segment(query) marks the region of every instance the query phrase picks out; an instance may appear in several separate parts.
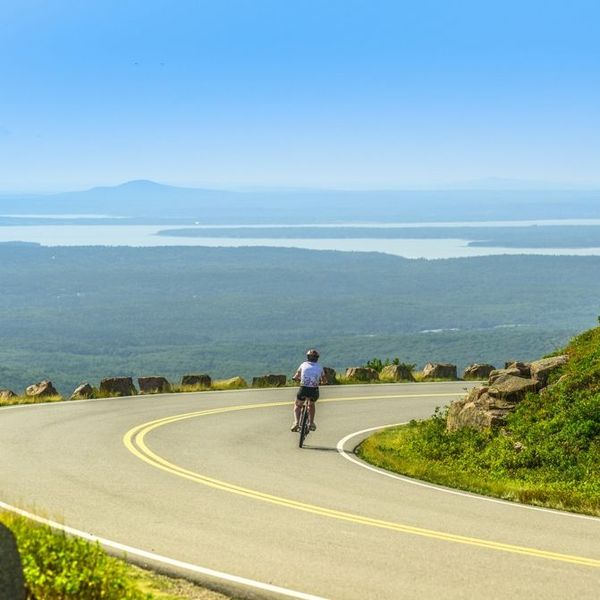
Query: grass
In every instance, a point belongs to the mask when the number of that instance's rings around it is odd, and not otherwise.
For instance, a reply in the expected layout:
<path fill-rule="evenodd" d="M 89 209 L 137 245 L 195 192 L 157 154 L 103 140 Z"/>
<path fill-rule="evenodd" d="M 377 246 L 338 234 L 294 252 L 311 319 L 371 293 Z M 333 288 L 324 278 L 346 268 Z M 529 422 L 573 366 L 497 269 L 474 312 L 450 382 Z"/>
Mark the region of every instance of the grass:
<path fill-rule="evenodd" d="M 28 404 L 35 404 L 51 402 L 57 402 L 65 400 L 61 395 L 35 397 L 24 395 L 18 395 L 8 398 L 0 398 L 0 406 L 6 406 Z"/>
<path fill-rule="evenodd" d="M 181 600 L 195 599 L 218 600 L 226 597 L 195 585 L 185 580 L 168 578 L 126 563 L 109 555 L 99 546 L 54 530 L 47 526 L 32 523 L 25 518 L 7 513 L 0 513 L 0 519 L 15 535 L 21 559 L 29 599 L 46 600 L 62 600 L 68 598 L 87 600 Z"/>
<path fill-rule="evenodd" d="M 451 441 L 436 453 L 428 446 L 430 438 L 434 439 L 433 445 L 445 434 L 445 422 L 437 432 L 437 425 L 427 422 L 412 422 L 408 425 L 390 429 L 372 436 L 363 442 L 357 451 L 358 455 L 365 460 L 382 468 L 414 478 L 454 488 L 513 501 L 600 516 L 600 485 L 598 481 L 578 482 L 533 476 L 522 471 L 511 476 L 509 472 L 494 471 L 491 464 L 469 458 L 476 452 L 486 452 L 482 437 L 470 432 L 463 432 L 462 439 Z M 512 443 L 509 452 L 515 452 Z"/>
<path fill-rule="evenodd" d="M 446 378 L 430 378 L 432 377 L 425 378 L 422 372 L 413 372 L 413 376 L 416 382 L 433 383 L 446 383 L 452 381 L 460 381 L 460 379 Z"/>
<path fill-rule="evenodd" d="M 600 327 L 575 337 L 564 351 L 571 357 L 567 366 L 553 376 L 554 385 L 542 395 L 530 394 L 521 402 L 504 427 L 479 432 L 467 427 L 452 433 L 446 432 L 446 413 L 439 410 L 429 419 L 378 433 L 364 441 L 358 449 L 359 456 L 372 463 L 393 471 L 439 484 L 526 503 L 600 516 Z M 565 376 L 557 383 L 560 374 Z"/>
<path fill-rule="evenodd" d="M 175 384 L 170 385 L 170 393 L 187 393 L 200 392 L 211 391 L 212 387 L 200 385 L 191 385 Z"/>
<path fill-rule="evenodd" d="M 247 388 L 248 386 L 247 382 L 241 378 L 239 380 L 234 377 L 234 378 L 223 380 L 217 380 L 212 382 L 211 389 L 216 390 L 241 389 Z"/>

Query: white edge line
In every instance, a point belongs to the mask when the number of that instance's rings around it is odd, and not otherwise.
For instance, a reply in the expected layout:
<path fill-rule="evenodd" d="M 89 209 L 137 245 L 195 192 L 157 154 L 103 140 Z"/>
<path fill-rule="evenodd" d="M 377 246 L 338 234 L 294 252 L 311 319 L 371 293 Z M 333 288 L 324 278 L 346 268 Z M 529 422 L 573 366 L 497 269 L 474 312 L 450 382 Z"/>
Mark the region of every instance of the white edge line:
<path fill-rule="evenodd" d="M 52 521 L 0 501 L 0 508 L 39 523 L 91 542 L 97 542 L 103 546 L 134 556 L 150 560 L 181 569 L 264 591 L 302 600 L 327 600 L 325 598 L 273 585 L 191 564 L 116 542 Z"/>
<path fill-rule="evenodd" d="M 350 439 L 369 432 L 408 424 L 403 422 L 369 428 L 349 434 L 338 442 L 336 448 L 340 455 L 352 463 L 366 469 L 381 475 L 413 485 L 445 493 L 498 504 L 510 507 L 525 509 L 548 513 L 561 516 L 588 520 L 600 522 L 600 518 L 592 516 L 551 509 L 498 499 L 472 493 L 459 491 L 409 478 L 372 466 L 350 455 L 344 450 L 344 446 Z"/>

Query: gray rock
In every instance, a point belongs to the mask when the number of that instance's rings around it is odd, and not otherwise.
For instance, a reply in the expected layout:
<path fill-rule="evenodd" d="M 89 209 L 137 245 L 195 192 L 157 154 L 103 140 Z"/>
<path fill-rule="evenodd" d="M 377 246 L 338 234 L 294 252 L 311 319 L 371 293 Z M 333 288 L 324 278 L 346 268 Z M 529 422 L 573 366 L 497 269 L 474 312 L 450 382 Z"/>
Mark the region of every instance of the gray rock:
<path fill-rule="evenodd" d="M 159 376 L 138 377 L 138 384 L 140 393 L 144 394 L 163 393 L 171 391 L 171 386 L 166 378 Z"/>
<path fill-rule="evenodd" d="M 129 396 L 136 395 L 137 391 L 134 385 L 131 377 L 114 377 L 103 379 L 100 384 L 99 391 L 101 395 L 118 396 Z"/>
<path fill-rule="evenodd" d="M 486 380 L 495 369 L 494 365 L 487 364 L 483 364 L 475 363 L 465 368 L 463 375 L 463 379 L 468 380 Z"/>
<path fill-rule="evenodd" d="M 404 365 L 386 365 L 382 370 L 379 375 L 381 380 L 393 381 L 407 381 L 411 382 L 415 381 L 413 374 L 410 368 Z"/>
<path fill-rule="evenodd" d="M 513 411 L 520 400 L 517 396 L 509 397 L 493 396 L 488 393 L 481 397 L 481 405 L 487 410 L 501 411 L 507 414 Z"/>
<path fill-rule="evenodd" d="M 500 369 L 494 370 L 489 374 L 489 378 L 488 380 L 489 384 L 493 383 L 497 380 L 504 377 L 511 376 L 518 377 L 522 377 L 522 371 L 517 368 L 504 368 L 506 369 Z"/>
<path fill-rule="evenodd" d="M 254 377 L 252 381 L 252 387 L 283 387 L 286 385 L 287 379 L 286 375 L 278 374 L 268 374 L 258 377 Z"/>
<path fill-rule="evenodd" d="M 72 400 L 87 399 L 92 398 L 94 394 L 94 390 L 92 386 L 88 383 L 83 383 L 76 388 L 73 392 L 70 398 Z"/>
<path fill-rule="evenodd" d="M 330 367 L 323 367 L 324 371 L 324 374 L 327 381 L 327 385 L 335 385 L 339 382 L 337 380 L 337 375 L 336 370 Z"/>
<path fill-rule="evenodd" d="M 526 393 L 536 391 L 538 387 L 537 381 L 533 379 L 526 379 L 522 377 L 518 377 L 506 374 L 499 377 L 489 386 L 488 393 L 491 397 L 505 400 L 509 402 L 516 403 L 523 399 Z"/>
<path fill-rule="evenodd" d="M 535 392 L 546 393 L 550 388 L 546 387 L 549 374 L 553 371 L 563 366 L 568 360 L 568 356 L 558 356 L 529 363 L 513 362 L 508 364 L 507 368 L 492 371 L 489 376 L 489 382 L 488 386 L 473 388 L 466 397 L 452 403 L 448 411 L 447 426 L 447 431 L 455 431 L 463 427 L 470 427 L 480 430 L 487 428 L 505 425 L 507 417 L 523 399 L 527 393 Z M 564 380 L 563 376 L 555 385 Z M 523 448 L 514 448 L 519 452 Z"/>
<path fill-rule="evenodd" d="M 57 396 L 58 394 L 57 390 L 53 387 L 52 382 L 46 380 L 41 381 L 41 382 L 31 385 L 26 388 L 26 395 L 32 397 L 36 397 Z"/>
<path fill-rule="evenodd" d="M 19 553 L 13 533 L 4 524 L 0 523 L 0 598 L 8 600 L 25 600 L 26 594 L 22 566 Z"/>
<path fill-rule="evenodd" d="M 466 427 L 470 427 L 479 430 L 504 425 L 506 421 L 506 417 L 514 408 L 514 404 L 507 404 L 504 400 L 493 397 L 489 395 L 487 386 L 472 388 L 467 396 L 452 403 L 449 408 L 447 420 L 447 430 L 451 432 Z"/>
<path fill-rule="evenodd" d="M 453 380 L 457 380 L 457 368 L 455 365 L 444 363 L 427 363 L 423 370 L 423 380 L 444 379 Z"/>
<path fill-rule="evenodd" d="M 9 399 L 17 396 L 18 395 L 11 390 L 9 389 L 0 389 L 0 400 L 7 400 Z"/>
<path fill-rule="evenodd" d="M 349 380 L 356 381 L 366 382 L 379 380 L 379 373 L 374 369 L 366 367 L 352 367 L 347 369 L 345 375 Z"/>
<path fill-rule="evenodd" d="M 531 377 L 538 381 L 538 386 L 543 387 L 547 385 L 548 379 L 550 374 L 565 365 L 569 359 L 568 355 L 562 355 L 531 362 L 530 367 Z"/>
<path fill-rule="evenodd" d="M 212 384 L 211 376 L 207 374 L 189 374 L 183 376 L 181 382 L 181 386 L 198 386 L 203 387 L 210 388 Z"/>
<path fill-rule="evenodd" d="M 452 432 L 465 427 L 470 427 L 479 430 L 490 428 L 497 423 L 497 416 L 491 411 L 482 410 L 475 402 L 454 402 L 448 414 L 447 427 L 447 431 Z"/>
<path fill-rule="evenodd" d="M 506 368 L 509 369 L 518 369 L 522 377 L 531 378 L 530 368 L 530 364 L 518 361 L 514 361 L 516 362 L 509 363 Z"/>

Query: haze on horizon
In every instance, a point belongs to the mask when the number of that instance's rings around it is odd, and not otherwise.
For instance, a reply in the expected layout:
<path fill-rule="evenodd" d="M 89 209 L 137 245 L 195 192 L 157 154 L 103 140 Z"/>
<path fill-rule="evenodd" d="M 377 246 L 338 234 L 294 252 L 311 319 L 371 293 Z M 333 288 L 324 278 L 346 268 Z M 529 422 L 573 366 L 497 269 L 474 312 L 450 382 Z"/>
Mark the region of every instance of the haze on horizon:
<path fill-rule="evenodd" d="M 423 0 L 419 2 L 344 0 L 252 0 L 194 1 L 132 0 L 128 2 L 74 3 L 67 0 L 27 0 L 17 3 L 1 1 L 0 68 L 3 76 L 0 100 L 0 191 L 66 191 L 141 179 L 188 187 L 248 188 L 256 186 L 379 189 L 458 187 L 468 181 L 475 187 L 511 185 L 522 181 L 524 187 L 599 187 L 600 153 L 600 41 L 595 30 L 600 19 L 600 5 L 592 0 L 501 2 Z"/>

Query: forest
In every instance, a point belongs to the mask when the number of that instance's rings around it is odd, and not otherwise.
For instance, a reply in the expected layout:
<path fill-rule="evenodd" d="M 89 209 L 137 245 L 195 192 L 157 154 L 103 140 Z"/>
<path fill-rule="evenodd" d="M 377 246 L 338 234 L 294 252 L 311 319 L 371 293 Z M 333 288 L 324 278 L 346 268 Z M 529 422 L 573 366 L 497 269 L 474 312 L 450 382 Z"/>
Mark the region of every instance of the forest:
<path fill-rule="evenodd" d="M 332 226 L 308 227 L 262 227 L 182 228 L 161 230 L 158 235 L 162 236 L 189 237 L 275 239 L 297 238 L 308 239 L 349 239 L 457 239 L 470 240 L 468 246 L 518 248 L 600 248 L 600 225 L 543 225 L 483 227 L 473 224 L 469 226 L 404 227 Z"/>
<path fill-rule="evenodd" d="M 507 360 L 536 358 L 564 344 L 572 335 L 596 323 L 600 293 L 600 257 L 534 256 L 503 256 L 440 260 L 411 260 L 375 253 L 352 253 L 276 248 L 214 248 L 192 247 L 151 248 L 109 247 L 51 248 L 22 244 L 0 244 L 0 387 L 20 392 L 32 382 L 49 377 L 64 395 L 82 381 L 97 383 L 101 377 L 120 375 L 164 375 L 176 382 L 186 372 L 208 372 L 214 377 L 261 375 L 270 372 L 292 373 L 309 345 L 320 348 L 324 363 L 339 370 L 362 363 L 374 357 L 394 358 L 422 367 L 428 361 L 454 362 L 461 368 L 472 362 L 489 362 L 498 365 Z"/>

